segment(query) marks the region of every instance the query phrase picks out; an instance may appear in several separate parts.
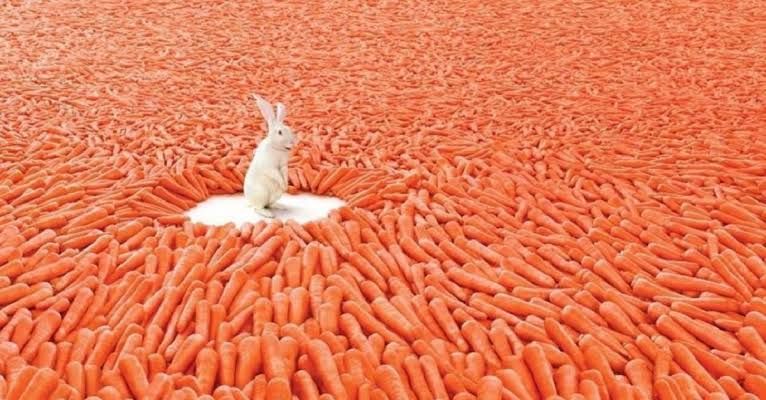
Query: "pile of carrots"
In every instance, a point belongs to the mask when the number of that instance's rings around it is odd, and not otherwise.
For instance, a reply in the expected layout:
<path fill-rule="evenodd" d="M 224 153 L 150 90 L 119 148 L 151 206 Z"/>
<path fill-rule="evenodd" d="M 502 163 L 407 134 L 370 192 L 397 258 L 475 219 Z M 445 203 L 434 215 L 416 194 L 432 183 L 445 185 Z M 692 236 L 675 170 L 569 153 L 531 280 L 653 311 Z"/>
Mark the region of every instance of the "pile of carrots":
<path fill-rule="evenodd" d="M 766 66 L 760 2 L 638 2 L 612 5 L 593 1 L 322 1 L 130 1 L 15 1 L 0 6 L 0 259 L 0 399 L 67 399 L 534 400 L 765 399 L 766 395 L 766 114 Z M 253 91 L 288 105 L 288 122 L 301 138 L 289 162 L 290 191 L 337 196 L 348 203 L 324 219 L 304 224 L 283 220 L 211 227 L 189 221 L 183 212 L 213 195 L 242 192 L 243 175 L 265 128 L 249 96 Z"/>

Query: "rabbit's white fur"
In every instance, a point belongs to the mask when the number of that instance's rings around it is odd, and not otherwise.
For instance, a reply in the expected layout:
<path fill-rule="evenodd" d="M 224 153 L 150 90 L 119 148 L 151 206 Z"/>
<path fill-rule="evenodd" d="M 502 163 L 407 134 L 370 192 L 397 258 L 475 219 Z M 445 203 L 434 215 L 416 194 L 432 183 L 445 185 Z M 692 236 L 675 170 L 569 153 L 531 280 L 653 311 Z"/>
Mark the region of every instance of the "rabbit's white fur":
<path fill-rule="evenodd" d="M 270 103 L 257 95 L 253 95 L 260 110 L 267 124 L 267 136 L 258 144 L 244 179 L 244 196 L 249 205 L 258 213 L 270 219 L 273 215 L 268 209 L 278 208 L 275 204 L 287 189 L 288 183 L 287 169 L 290 152 L 295 143 L 295 137 L 291 129 L 283 123 L 287 111 L 282 103 L 276 103 L 276 113 Z"/>

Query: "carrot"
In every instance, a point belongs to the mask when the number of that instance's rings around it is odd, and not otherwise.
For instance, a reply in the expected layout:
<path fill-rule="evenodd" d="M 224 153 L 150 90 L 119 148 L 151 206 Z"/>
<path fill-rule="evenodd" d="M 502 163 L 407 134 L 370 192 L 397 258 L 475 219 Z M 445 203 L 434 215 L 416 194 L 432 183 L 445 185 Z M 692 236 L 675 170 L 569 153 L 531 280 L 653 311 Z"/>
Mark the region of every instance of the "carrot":
<path fill-rule="evenodd" d="M 429 304 L 429 309 L 431 310 L 431 314 L 439 325 L 442 330 L 452 342 L 456 344 L 459 349 L 467 350 L 467 342 L 462 337 L 459 329 L 453 318 L 451 316 L 444 301 L 440 298 L 433 298 Z"/>
<path fill-rule="evenodd" d="M 68 335 L 77 325 L 83 317 L 94 299 L 94 293 L 90 288 L 84 287 L 79 289 L 62 320 L 61 324 L 57 333 L 56 340 L 60 340 Z"/>
<path fill-rule="evenodd" d="M 268 393 L 270 399 L 279 400 L 292 400 L 292 392 L 289 383 L 286 378 L 282 377 L 275 377 L 268 381 L 266 388 L 266 393 Z"/>
<path fill-rule="evenodd" d="M 20 348 L 24 347 L 31 336 L 31 333 L 34 328 L 34 321 L 27 315 L 23 315 L 18 321 L 16 325 L 13 329 L 13 334 L 10 338 L 12 342 Z"/>
<path fill-rule="evenodd" d="M 660 272 L 656 277 L 657 282 L 664 286 L 677 291 L 683 291 L 710 292 L 719 294 L 726 297 L 734 297 L 737 292 L 729 286 L 714 282 L 712 282 L 702 279 L 674 274 L 675 273 Z"/>
<path fill-rule="evenodd" d="M 407 391 L 396 370 L 392 367 L 388 365 L 380 365 L 375 372 L 375 382 L 385 393 L 390 399 L 408 398 Z"/>
<path fill-rule="evenodd" d="M 188 367 L 195 359 L 206 343 L 206 339 L 203 335 L 195 333 L 196 334 L 189 335 L 176 353 L 168 367 L 168 373 L 182 372 L 185 371 Z"/>
<path fill-rule="evenodd" d="M 704 368 L 716 377 L 729 376 L 739 379 L 745 374 L 743 369 L 729 363 L 719 357 L 714 353 L 691 346 L 688 348 Z"/>
<path fill-rule="evenodd" d="M 200 287 L 197 287 L 190 292 L 184 302 L 178 319 L 177 326 L 178 330 L 184 331 L 194 317 L 196 308 L 198 303 L 204 299 L 204 289 Z M 154 326 L 159 326 L 155 324 Z"/>
<path fill-rule="evenodd" d="M 707 390 L 711 392 L 723 391 L 719 384 L 712 377 L 702 366 L 687 347 L 679 343 L 671 343 L 670 348 L 673 354 L 673 359 L 687 372 L 691 375 L 694 380 Z"/>
<path fill-rule="evenodd" d="M 167 369 L 167 363 L 164 357 L 156 353 L 153 353 L 146 357 L 148 366 L 147 375 L 148 379 L 152 380 L 156 374 L 161 373 Z"/>
<path fill-rule="evenodd" d="M 512 331 L 505 321 L 501 319 L 498 319 L 492 322 L 488 335 L 494 349 L 502 364 L 509 357 L 516 353 L 520 352 L 522 346 L 516 337 L 509 334 Z"/>
<path fill-rule="evenodd" d="M 40 282 L 47 281 L 64 274 L 74 268 L 76 264 L 72 258 L 61 258 L 59 260 L 47 265 L 39 267 L 31 271 L 22 274 L 17 278 L 17 282 L 24 283 L 30 285 Z"/>
<path fill-rule="evenodd" d="M 237 355 L 237 348 L 232 342 L 224 342 L 219 345 L 218 350 L 220 361 L 218 372 L 218 381 L 221 385 L 232 386 L 235 384 L 235 374 Z"/>
<path fill-rule="evenodd" d="M 744 388 L 751 393 L 755 394 L 759 398 L 764 398 L 766 395 L 766 378 L 760 375 L 748 374 L 744 380 Z"/>
<path fill-rule="evenodd" d="M 9 386 L 6 394 L 4 395 L 9 399 L 19 399 L 24 390 L 25 390 L 33 377 L 39 370 L 34 367 L 26 365 L 20 368 L 13 377 L 9 376 Z"/>
<path fill-rule="evenodd" d="M 261 367 L 261 342 L 259 337 L 247 337 L 238 344 L 237 353 L 235 384 L 239 387 L 243 387 L 257 375 Z"/>
<path fill-rule="evenodd" d="M 320 395 L 319 390 L 316 386 L 310 374 L 304 370 L 300 370 L 294 374 L 292 379 L 293 383 L 293 387 L 295 387 L 296 395 L 303 399 L 312 400 L 318 400 Z"/>
<path fill-rule="evenodd" d="M 497 400 L 502 399 L 503 385 L 499 378 L 490 375 L 484 377 L 480 380 L 478 392 L 476 398 L 480 400 Z"/>
<path fill-rule="evenodd" d="M 637 387 L 643 394 L 647 398 L 651 398 L 652 388 L 652 372 L 648 363 L 640 359 L 635 359 L 630 361 L 626 364 L 625 371 L 626 375 L 630 381 L 630 383 Z"/>
<path fill-rule="evenodd" d="M 104 386 L 93 396 L 105 400 L 115 400 L 123 398 L 126 395 L 118 389 L 113 386 L 109 385 L 110 386 Z"/>
<path fill-rule="evenodd" d="M 720 378 L 719 377 L 718 382 L 722 387 L 727 395 L 731 398 L 740 398 L 747 393 L 744 390 L 735 378 L 728 376 L 724 376 Z"/>
<path fill-rule="evenodd" d="M 287 376 L 288 368 L 280 354 L 279 340 L 272 334 L 264 332 L 264 333 L 261 339 L 261 347 L 263 364 L 263 368 L 267 378 L 281 377 L 286 378 Z"/>
<path fill-rule="evenodd" d="M 433 357 L 429 355 L 421 355 L 419 359 L 428 388 L 433 395 L 434 399 L 444 399 L 448 398 L 447 392 L 437 366 L 437 364 Z"/>
<path fill-rule="evenodd" d="M 24 273 L 25 269 L 25 264 L 21 261 L 20 256 L 8 262 L 3 265 L 0 269 L 0 274 L 9 278 L 13 278 L 18 276 Z"/>
<path fill-rule="evenodd" d="M 33 237 L 29 238 L 19 246 L 19 249 L 22 254 L 26 256 L 32 253 L 47 243 L 53 240 L 56 236 L 56 232 L 51 229 L 46 229 L 37 234 Z"/>
<path fill-rule="evenodd" d="M 554 379 L 558 393 L 563 397 L 568 398 L 572 396 L 577 390 L 577 371 L 575 367 L 569 364 L 565 364 L 558 368 L 554 374 Z"/>
<path fill-rule="evenodd" d="M 38 351 L 32 363 L 34 365 L 38 367 L 45 367 L 53 369 L 55 365 L 57 354 L 57 346 L 52 342 L 48 341 L 43 343 L 38 347 Z"/>
<path fill-rule="evenodd" d="M 0 304 L 9 304 L 14 302 L 26 296 L 32 292 L 30 286 L 24 283 L 17 283 L 0 289 Z"/>
<path fill-rule="evenodd" d="M 402 344 L 407 343 L 400 336 L 386 327 L 384 323 L 375 318 L 356 303 L 348 301 L 345 301 L 342 306 L 343 311 L 352 315 L 364 329 L 381 335 L 388 341 L 396 342 Z"/>
<path fill-rule="evenodd" d="M 148 400 L 157 400 L 167 398 L 173 390 L 174 383 L 169 375 L 163 373 L 159 373 L 155 375 L 150 384 L 149 388 L 145 397 Z"/>
<path fill-rule="evenodd" d="M 755 328 L 748 326 L 738 329 L 736 336 L 744 348 L 752 355 L 761 360 L 766 359 L 766 344 L 763 339 L 755 329 Z M 740 353 L 738 351 L 734 353 Z"/>
<path fill-rule="evenodd" d="M 18 399 L 43 399 L 50 395 L 54 391 L 58 384 L 58 378 L 55 372 L 48 368 L 41 368 L 27 381 L 28 383 L 26 389 L 19 395 Z M 14 398 L 9 396 L 9 400 Z"/>
<path fill-rule="evenodd" d="M 542 347 L 538 344 L 533 343 L 525 347 L 522 353 L 525 363 L 532 373 L 536 385 L 543 397 L 553 396 L 557 395 L 557 391 L 554 380 L 554 373 L 550 363 L 546 358 Z"/>
<path fill-rule="evenodd" d="M 574 341 L 571 336 L 567 334 L 563 327 L 554 318 L 546 318 L 544 324 L 545 331 L 548 335 L 572 360 L 578 368 L 585 369 L 585 359 L 580 349 Z"/>
<path fill-rule="evenodd" d="M 26 360 L 31 361 L 36 354 L 40 345 L 51 338 L 59 327 L 62 319 L 58 312 L 52 310 L 48 310 L 39 316 L 36 322 L 34 329 L 31 333 L 28 341 L 22 350 L 21 354 Z"/>
<path fill-rule="evenodd" d="M 408 341 L 414 340 L 415 327 L 389 302 L 379 297 L 372 302 L 372 309 L 379 319 L 391 328 L 395 332 L 399 334 Z"/>
<path fill-rule="evenodd" d="M 149 390 L 149 384 L 146 373 L 136 357 L 132 355 L 127 355 L 120 360 L 119 367 L 120 372 L 131 393 L 137 398 L 144 398 Z"/>
<path fill-rule="evenodd" d="M 701 321 L 698 321 L 676 312 L 670 311 L 669 315 L 685 329 L 689 332 L 693 334 L 702 342 L 710 346 L 722 350 L 737 353 L 741 351 L 742 347 L 735 337 L 726 332 L 722 331 L 716 327 Z"/>
<path fill-rule="evenodd" d="M 195 372 L 200 391 L 203 394 L 211 394 L 218 374 L 219 364 L 219 358 L 217 352 L 211 348 L 205 347 L 196 354 L 195 365 Z"/>
<path fill-rule="evenodd" d="M 348 398 L 345 388 L 339 379 L 339 375 L 335 362 L 331 360 L 332 356 L 329 347 L 321 340 L 315 339 L 310 341 L 307 347 L 307 353 L 312 364 L 316 369 L 320 379 L 324 388 L 337 399 L 344 399 Z"/>
<path fill-rule="evenodd" d="M 472 274 L 460 268 L 453 268 L 447 271 L 447 277 L 459 285 L 466 288 L 494 295 L 495 294 L 504 292 L 505 288 L 501 285 L 497 283 L 478 275 Z"/>
<path fill-rule="evenodd" d="M 697 338 L 692 335 L 672 318 L 669 315 L 665 314 L 658 318 L 655 324 L 659 332 L 675 340 L 682 340 L 688 343 L 690 343 L 701 348 L 706 348 L 706 346 L 700 342 Z"/>
<path fill-rule="evenodd" d="M 492 346 L 490 340 L 483 327 L 477 322 L 472 320 L 468 320 L 461 325 L 461 332 L 463 336 L 471 346 L 474 349 L 482 355 L 489 367 L 495 369 L 501 367 L 501 361 Z"/>
<path fill-rule="evenodd" d="M 65 370 L 67 366 L 70 362 L 70 356 L 72 347 L 72 343 L 65 341 L 58 341 L 56 344 L 56 348 L 55 355 L 56 353 L 54 369 L 59 376 L 63 376 L 65 374 Z"/>

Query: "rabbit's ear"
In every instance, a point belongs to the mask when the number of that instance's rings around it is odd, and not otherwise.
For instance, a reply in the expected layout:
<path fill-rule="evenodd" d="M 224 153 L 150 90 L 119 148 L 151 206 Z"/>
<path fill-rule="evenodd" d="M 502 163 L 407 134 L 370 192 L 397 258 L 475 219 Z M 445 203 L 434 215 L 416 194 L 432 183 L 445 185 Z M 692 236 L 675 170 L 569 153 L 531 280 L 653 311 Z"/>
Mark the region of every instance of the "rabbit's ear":
<path fill-rule="evenodd" d="M 270 103 L 258 95 L 254 94 L 253 96 L 260 110 L 262 115 L 266 121 L 268 126 L 271 126 L 275 121 L 275 117 L 274 112 Z"/>
<path fill-rule="evenodd" d="M 283 103 L 279 102 L 276 105 L 276 121 L 280 123 L 283 123 L 286 116 L 286 108 Z"/>

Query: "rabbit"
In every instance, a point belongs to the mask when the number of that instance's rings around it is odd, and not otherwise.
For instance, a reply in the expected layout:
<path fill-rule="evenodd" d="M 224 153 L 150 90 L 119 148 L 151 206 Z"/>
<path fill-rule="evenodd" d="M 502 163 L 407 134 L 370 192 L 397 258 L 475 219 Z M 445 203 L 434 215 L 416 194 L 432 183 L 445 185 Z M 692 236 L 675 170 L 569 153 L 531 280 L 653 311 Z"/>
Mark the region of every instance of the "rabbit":
<path fill-rule="evenodd" d="M 290 152 L 297 141 L 291 128 L 285 125 L 286 109 L 281 102 L 276 104 L 275 110 L 272 109 L 272 105 L 260 96 L 254 94 L 253 96 L 267 124 L 267 135 L 258 145 L 253 154 L 253 158 L 245 175 L 243 189 L 245 198 L 248 204 L 260 215 L 267 218 L 274 218 L 270 209 L 281 209 L 276 203 L 287 189 L 288 183 L 288 175 L 287 171 Z"/>

